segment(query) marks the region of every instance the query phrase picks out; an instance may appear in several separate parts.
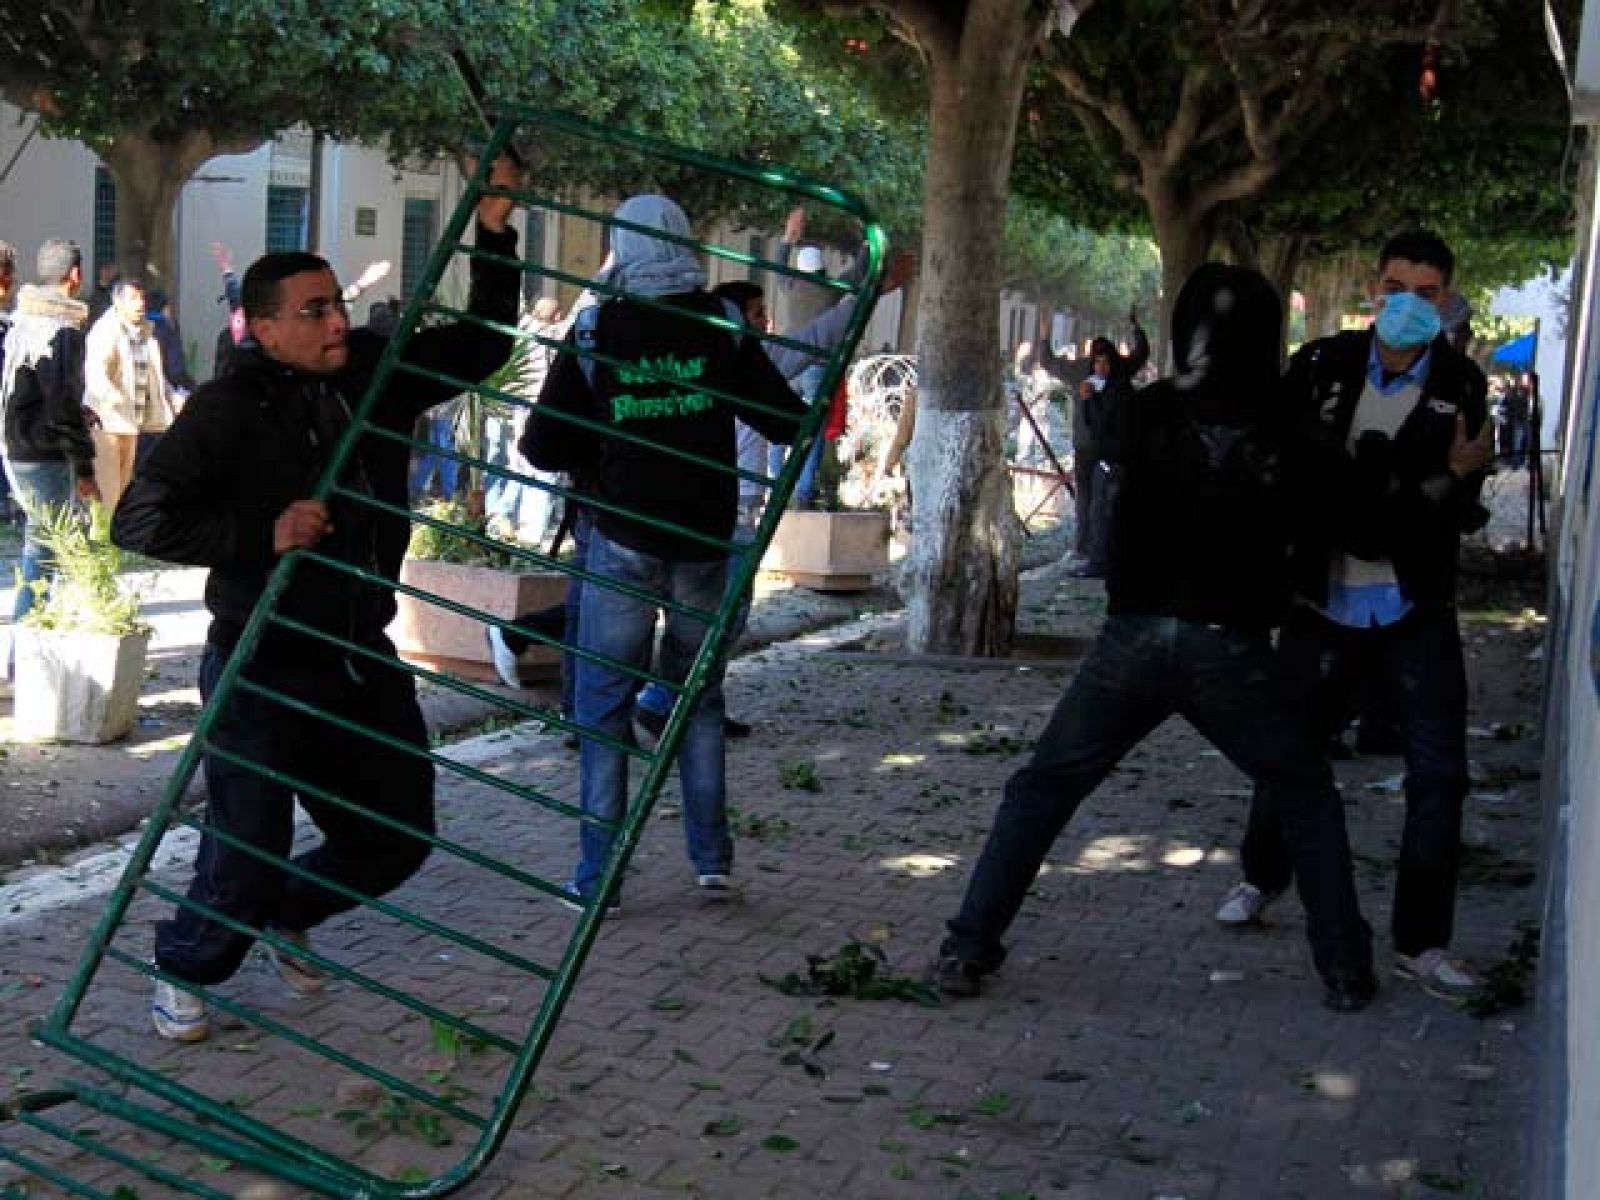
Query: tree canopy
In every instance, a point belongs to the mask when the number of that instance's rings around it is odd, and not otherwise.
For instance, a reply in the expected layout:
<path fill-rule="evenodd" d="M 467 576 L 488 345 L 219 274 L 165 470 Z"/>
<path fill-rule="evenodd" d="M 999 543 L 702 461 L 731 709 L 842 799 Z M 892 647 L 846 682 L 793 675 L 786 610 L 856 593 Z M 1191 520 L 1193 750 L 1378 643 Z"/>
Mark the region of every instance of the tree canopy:
<path fill-rule="evenodd" d="M 1515 0 L 1264 0 L 1226 5 L 1165 0 L 1130 0 L 1093 11 L 1066 42 L 1054 41 L 1020 146 L 1016 186 L 1030 198 L 1097 229 L 1149 228 L 1161 243 L 1168 290 L 1221 241 L 1235 257 L 1263 252 L 1273 240 L 1298 239 L 1283 260 L 1329 258 L 1405 223 L 1428 222 L 1460 237 L 1495 233 L 1530 246 L 1524 267 L 1557 245 L 1536 231 L 1563 231 L 1566 194 L 1557 177 L 1567 117 L 1559 74 L 1548 59 L 1536 9 Z"/>
<path fill-rule="evenodd" d="M 4 4 L 0 31 L 0 96 L 39 115 L 44 131 L 81 140 L 105 161 L 117 184 L 119 257 L 126 272 L 160 278 L 170 274 L 171 211 L 181 187 L 202 163 L 218 154 L 250 151 L 281 130 L 310 119 L 319 131 L 343 138 L 396 137 L 398 145 L 422 140 L 430 129 L 461 128 L 468 115 L 447 58 L 420 48 L 420 30 L 462 28 L 467 38 L 493 42 L 505 32 L 493 19 L 464 20 L 465 5 L 449 0 L 355 0 L 332 7 L 301 0 L 146 0 L 88 4 L 36 1 Z"/>
<path fill-rule="evenodd" d="M 1539 12 L 1525 5 L 1499 2 L 1473 5 L 1455 39 L 1441 45 L 1429 96 L 1419 96 L 1417 54 L 1395 47 L 1375 56 L 1363 96 L 1364 119 L 1336 122 L 1319 139 L 1318 152 L 1296 163 L 1270 192 L 1239 215 L 1258 237 L 1296 237 L 1305 243 L 1304 256 L 1313 262 L 1355 246 L 1373 253 L 1387 235 L 1407 226 L 1427 226 L 1441 233 L 1458 252 L 1458 286 L 1491 288 L 1527 279 L 1545 267 L 1568 260 L 1572 252 L 1572 188 L 1562 177 L 1562 164 L 1576 159 L 1559 70 L 1546 51 Z"/>
<path fill-rule="evenodd" d="M 791 164 L 860 192 L 906 229 L 913 228 L 922 149 L 916 133 L 879 115 L 841 71 L 817 71 L 801 61 L 790 30 L 771 21 L 760 3 L 642 5 L 621 0 L 537 0 L 495 7 L 462 0 L 355 0 L 330 7 L 303 0 L 163 0 L 87 5 L 49 1 L 6 5 L 0 40 L 0 96 L 39 115 L 46 132 L 81 140 L 105 160 L 118 184 L 120 257 L 128 271 L 159 276 L 169 270 L 171 211 L 178 191 L 200 164 L 216 154 L 249 151 L 284 129 L 303 123 L 328 136 L 386 145 L 394 158 L 459 149 L 482 132 L 448 54 L 456 45 L 476 63 L 495 100 L 555 107 L 750 160 Z M 546 167 L 563 184 L 620 193 L 640 185 L 638 166 L 625 157 L 551 155 Z M 738 195 L 685 177 L 654 182 L 675 185 L 698 220 L 722 214 Z"/>
<path fill-rule="evenodd" d="M 1159 303 L 1160 263 L 1153 243 L 1139 234 L 1097 234 L 1038 206 L 1014 198 L 1007 216 L 1005 285 L 1029 293 L 1043 305 L 1062 308 L 1105 321 L 1120 321 L 1131 308 L 1153 313 Z"/>

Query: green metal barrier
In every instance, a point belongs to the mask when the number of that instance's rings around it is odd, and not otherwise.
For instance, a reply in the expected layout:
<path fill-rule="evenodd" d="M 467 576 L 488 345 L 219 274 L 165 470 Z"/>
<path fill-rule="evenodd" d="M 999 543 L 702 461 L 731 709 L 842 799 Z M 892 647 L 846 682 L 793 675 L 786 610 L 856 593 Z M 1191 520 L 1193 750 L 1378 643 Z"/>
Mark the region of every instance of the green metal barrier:
<path fill-rule="evenodd" d="M 312 550 L 280 562 L 65 990 L 33 1036 L 72 1062 L 73 1078 L 0 1092 L 0 1196 L 7 1200 L 57 1195 L 143 1200 L 154 1194 L 230 1197 L 253 1175 L 331 1197 L 429 1197 L 454 1193 L 478 1175 L 505 1141 L 602 925 L 601 905 L 584 905 L 575 922 L 559 902 L 584 815 L 574 799 L 578 765 L 571 755 L 560 786 L 540 788 L 504 769 L 488 770 L 447 749 L 414 745 L 245 678 L 240 668 L 268 629 L 290 629 L 406 672 L 421 682 L 490 703 L 510 717 L 620 748 L 640 768 L 598 895 L 614 895 L 674 761 L 692 706 L 719 669 L 739 597 L 747 592 L 871 309 L 884 264 L 885 237 L 862 205 L 843 193 L 785 171 L 730 162 L 550 112 L 517 109 L 500 120 L 366 396 L 314 495 L 382 510 L 590 588 L 611 587 L 671 609 L 661 598 L 602 579 L 574 561 L 433 516 L 403 511 L 343 482 L 361 437 L 411 440 L 371 423 L 375 400 L 397 372 L 420 372 L 521 412 L 532 399 L 492 383 L 476 385 L 407 364 L 406 345 L 419 329 L 442 319 L 491 325 L 525 345 L 548 342 L 525 329 L 496 326 L 445 301 L 449 269 L 471 256 L 494 257 L 469 243 L 474 207 L 485 192 L 505 193 L 569 226 L 614 224 L 606 211 L 529 190 L 491 188 L 488 163 L 516 138 L 561 139 L 590 153 L 637 159 L 643 180 L 664 163 L 746 191 L 752 204 L 800 201 L 860 226 L 867 266 L 861 283 L 826 282 L 839 297 L 860 297 L 844 340 L 823 356 L 824 379 L 783 471 L 775 477 L 681 454 L 683 460 L 755 483 L 769 494 L 752 547 L 676 529 L 731 555 L 729 587 L 715 612 L 678 608 L 709 626 L 688 676 L 677 680 L 610 662 L 640 680 L 665 682 L 680 698 L 654 751 L 585 728 L 550 705 L 378 653 L 299 623 L 278 610 L 284 589 L 305 560 L 374 583 L 395 582 Z M 427 834 L 269 765 L 231 755 L 232 762 L 366 820 L 403 830 L 427 842 L 433 854 L 414 881 L 382 899 L 356 893 L 231 838 L 183 803 L 205 752 L 231 757 L 211 740 L 220 705 L 246 691 L 433 765 L 439 776 L 440 832 Z M 278 868 L 342 892 L 360 907 L 324 927 L 333 937 L 356 925 L 365 936 L 304 956 L 338 982 L 320 999 L 287 1001 L 261 972 L 247 969 L 222 986 L 199 988 L 166 976 L 149 959 L 147 919 L 186 904 L 182 877 L 152 866 L 164 836 L 204 832 Z M 207 1043 L 164 1043 L 148 1030 L 148 990 L 159 978 L 202 995 L 220 1026 Z M 594 651 L 410 585 L 397 590 L 438 611 L 513 630 L 555 651 L 606 662 Z M 492 463 L 475 447 L 447 453 L 465 468 L 574 500 L 572 489 Z M 801 273 L 731 247 L 689 241 L 707 259 L 780 278 Z M 578 287 L 589 281 L 541 263 L 534 245 L 514 265 L 530 276 Z M 319 1097 L 275 1084 L 310 1070 L 331 1086 Z M 202 910 L 217 921 L 284 951 L 283 938 Z M 592 424 L 596 435 L 641 440 L 638 432 Z M 473 898 L 470 929 L 455 914 L 463 896 Z M 744 330 L 775 345 L 807 345 Z M 625 515 L 673 531 L 646 512 Z"/>

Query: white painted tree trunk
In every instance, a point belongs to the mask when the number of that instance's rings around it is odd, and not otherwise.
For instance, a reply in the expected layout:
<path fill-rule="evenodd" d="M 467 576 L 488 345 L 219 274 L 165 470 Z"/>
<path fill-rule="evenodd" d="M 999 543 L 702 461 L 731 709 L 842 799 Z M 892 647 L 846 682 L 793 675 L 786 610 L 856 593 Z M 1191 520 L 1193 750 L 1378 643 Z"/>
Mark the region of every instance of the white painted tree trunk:
<path fill-rule="evenodd" d="M 909 455 L 913 508 L 911 544 L 906 574 L 909 594 L 908 648 L 915 652 L 998 656 L 1009 652 L 1014 631 L 1020 537 L 1003 450 L 1004 409 L 1000 381 L 999 301 L 1006 198 L 1017 120 L 1029 62 L 1043 34 L 1048 6 L 994 1 L 969 5 L 957 40 L 929 54 L 930 114 L 924 217 L 917 425 Z"/>

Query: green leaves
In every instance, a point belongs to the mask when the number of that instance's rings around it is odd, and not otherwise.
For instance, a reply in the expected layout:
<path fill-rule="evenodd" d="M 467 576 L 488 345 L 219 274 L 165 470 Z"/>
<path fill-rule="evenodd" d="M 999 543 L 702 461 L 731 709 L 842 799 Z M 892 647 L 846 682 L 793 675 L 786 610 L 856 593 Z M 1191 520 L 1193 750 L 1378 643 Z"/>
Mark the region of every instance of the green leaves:
<path fill-rule="evenodd" d="M 763 977 L 763 981 L 787 995 L 845 997 L 871 1000 L 896 999 L 933 1007 L 940 1006 L 939 998 L 930 986 L 918 980 L 895 974 L 888 969 L 886 954 L 876 945 L 851 940 L 832 956 L 808 955 L 805 975 L 791 972 L 776 980 Z"/>
<path fill-rule="evenodd" d="M 809 760 L 798 760 L 782 765 L 779 770 L 779 782 L 784 788 L 816 792 L 822 791 L 823 785 L 815 764 Z"/>
<path fill-rule="evenodd" d="M 30 522 L 30 536 L 49 549 L 56 562 L 54 583 L 43 594 L 43 603 L 32 608 L 26 622 L 47 629 L 77 633 L 131 634 L 145 628 L 139 598 L 125 590 L 119 576 L 125 556 L 109 539 L 109 512 L 99 503 L 92 506 L 87 522 L 78 512 L 68 508 L 44 512 Z"/>

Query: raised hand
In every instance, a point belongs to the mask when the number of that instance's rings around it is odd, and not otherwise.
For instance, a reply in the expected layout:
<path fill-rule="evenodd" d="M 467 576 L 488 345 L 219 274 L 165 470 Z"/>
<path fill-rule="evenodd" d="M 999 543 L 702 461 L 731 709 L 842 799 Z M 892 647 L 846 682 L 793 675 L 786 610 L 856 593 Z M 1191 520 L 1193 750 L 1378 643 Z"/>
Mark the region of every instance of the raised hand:
<path fill-rule="evenodd" d="M 1458 479 L 1485 469 L 1492 463 L 1494 455 L 1494 433 L 1492 421 L 1485 419 L 1477 435 L 1469 438 L 1466 431 L 1465 416 L 1459 411 L 1456 416 L 1454 437 L 1449 453 L 1448 468 Z"/>

